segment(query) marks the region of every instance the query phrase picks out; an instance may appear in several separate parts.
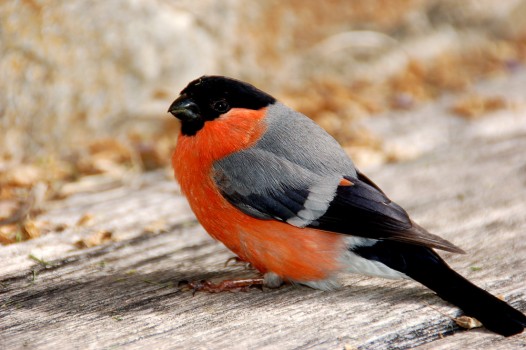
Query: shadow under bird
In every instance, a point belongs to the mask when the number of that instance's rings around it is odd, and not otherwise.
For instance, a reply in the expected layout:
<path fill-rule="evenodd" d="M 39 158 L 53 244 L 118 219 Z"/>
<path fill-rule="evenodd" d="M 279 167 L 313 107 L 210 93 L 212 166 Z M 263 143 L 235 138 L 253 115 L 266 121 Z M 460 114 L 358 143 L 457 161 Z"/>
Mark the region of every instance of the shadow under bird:
<path fill-rule="evenodd" d="M 262 278 L 236 281 L 225 281 L 219 284 L 207 282 L 194 284 L 195 288 L 215 292 L 257 284 L 277 287 L 284 282 L 297 283 L 324 290 L 337 289 L 336 275 L 343 272 L 357 273 L 388 278 L 408 278 L 419 282 L 437 293 L 441 298 L 458 306 L 468 315 L 477 318 L 489 330 L 507 337 L 522 332 L 526 324 L 526 315 L 470 282 L 450 268 L 434 249 L 464 254 L 461 249 L 448 241 L 430 233 L 410 219 L 406 211 L 387 197 L 381 189 L 357 169 L 337 141 L 310 119 L 279 102 L 275 98 L 247 83 L 221 76 L 204 76 L 189 83 L 168 110 L 181 121 L 181 130 L 172 160 L 175 176 L 199 221 L 210 235 L 224 244 L 242 260 L 249 263 L 262 274 Z"/>

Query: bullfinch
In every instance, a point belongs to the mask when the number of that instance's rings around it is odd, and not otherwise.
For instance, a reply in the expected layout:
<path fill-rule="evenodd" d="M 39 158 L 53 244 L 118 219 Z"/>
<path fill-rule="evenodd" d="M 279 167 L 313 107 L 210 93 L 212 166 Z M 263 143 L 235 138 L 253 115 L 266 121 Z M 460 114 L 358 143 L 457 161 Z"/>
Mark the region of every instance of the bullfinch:
<path fill-rule="evenodd" d="M 172 160 L 175 176 L 197 219 L 211 236 L 220 241 L 243 261 L 249 263 L 262 274 L 261 282 L 268 286 L 279 286 L 282 282 L 297 283 L 323 290 L 335 289 L 338 285 L 334 278 L 341 272 L 357 273 L 388 278 L 403 278 L 415 280 L 434 291 L 442 298 L 462 308 L 466 314 L 480 320 L 486 328 L 501 335 L 509 336 L 522 332 L 526 324 L 526 315 L 473 284 L 451 269 L 433 249 L 457 253 L 465 253 L 449 241 L 430 233 L 411 220 L 404 209 L 389 199 L 380 188 L 354 166 L 352 161 L 336 140 L 309 118 L 277 101 L 274 97 L 245 82 L 221 76 L 204 76 L 189 83 L 169 108 L 169 112 L 181 121 L 181 129 Z M 221 291 L 252 283 L 256 280 L 228 281 L 217 286 L 208 282 L 200 285 L 206 291 Z"/>

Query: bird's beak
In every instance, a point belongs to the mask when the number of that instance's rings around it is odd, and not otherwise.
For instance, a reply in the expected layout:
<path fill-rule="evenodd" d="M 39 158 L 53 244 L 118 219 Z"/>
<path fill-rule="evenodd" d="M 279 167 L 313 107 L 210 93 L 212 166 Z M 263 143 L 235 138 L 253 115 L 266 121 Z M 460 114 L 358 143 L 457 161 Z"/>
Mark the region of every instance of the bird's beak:
<path fill-rule="evenodd" d="M 190 97 L 185 94 L 182 94 L 171 104 L 168 110 L 173 116 L 179 119 L 183 122 L 190 122 L 195 121 L 201 118 L 199 107 L 197 105 Z"/>

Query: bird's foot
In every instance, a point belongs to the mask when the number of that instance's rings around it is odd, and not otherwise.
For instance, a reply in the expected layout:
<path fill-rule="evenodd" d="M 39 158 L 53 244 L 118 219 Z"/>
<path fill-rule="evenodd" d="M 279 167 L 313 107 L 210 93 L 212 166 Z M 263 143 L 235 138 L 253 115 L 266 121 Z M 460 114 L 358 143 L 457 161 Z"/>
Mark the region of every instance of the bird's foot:
<path fill-rule="evenodd" d="M 264 284 L 264 278 L 248 278 L 250 279 L 229 280 L 225 280 L 218 283 L 214 283 L 206 280 L 195 281 L 191 282 L 184 282 L 190 291 L 191 289 L 194 294 L 199 291 L 203 291 L 211 293 L 218 293 L 227 291 L 230 292 L 247 292 L 251 288 L 258 288 L 262 289 Z"/>

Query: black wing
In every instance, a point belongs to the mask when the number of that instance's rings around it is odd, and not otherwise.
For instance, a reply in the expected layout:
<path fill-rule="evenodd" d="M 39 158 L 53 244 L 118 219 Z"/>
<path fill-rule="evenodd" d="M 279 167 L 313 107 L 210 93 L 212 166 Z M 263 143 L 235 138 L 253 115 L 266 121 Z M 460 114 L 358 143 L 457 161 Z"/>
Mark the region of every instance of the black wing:
<path fill-rule="evenodd" d="M 464 251 L 440 237 L 430 233 L 412 221 L 405 210 L 387 197 L 379 187 L 363 174 L 359 173 L 357 178 L 343 177 L 354 184 L 350 186 L 339 186 L 335 196 L 325 214 L 308 226 L 314 228 L 369 238 L 400 241 L 444 250 L 459 253 L 464 253 Z"/>

